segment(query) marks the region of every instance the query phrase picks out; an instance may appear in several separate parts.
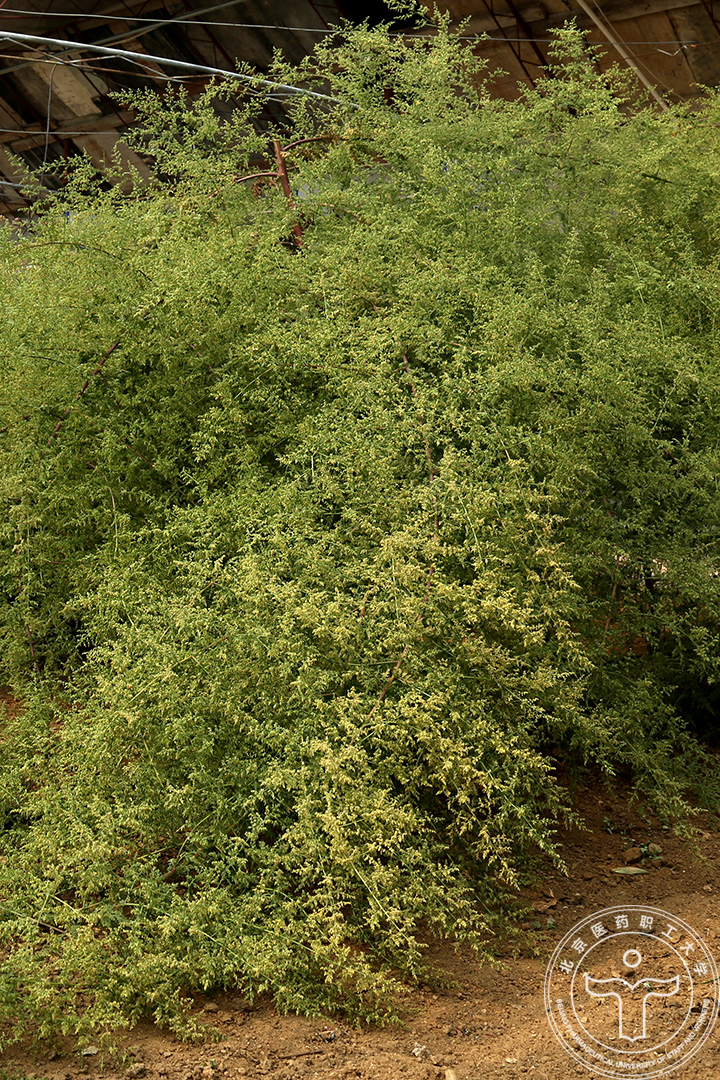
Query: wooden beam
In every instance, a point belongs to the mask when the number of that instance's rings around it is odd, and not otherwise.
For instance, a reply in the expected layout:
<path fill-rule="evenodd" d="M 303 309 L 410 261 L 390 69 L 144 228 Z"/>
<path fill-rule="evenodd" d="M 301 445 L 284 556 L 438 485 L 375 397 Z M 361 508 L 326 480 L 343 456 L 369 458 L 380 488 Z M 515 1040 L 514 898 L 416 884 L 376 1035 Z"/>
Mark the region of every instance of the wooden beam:
<path fill-rule="evenodd" d="M 465 32 L 469 34 L 486 32 L 490 33 L 497 32 L 498 27 L 513 29 L 517 24 L 516 17 L 508 11 L 492 15 L 484 11 L 469 16 L 465 15 L 456 15 L 451 4 L 441 4 L 443 10 L 448 11 L 457 23 L 467 19 Z M 532 24 L 546 19 L 547 15 L 545 8 L 538 4 L 518 6 L 523 20 L 526 24 Z M 422 28 L 417 30 L 409 30 L 409 35 L 422 36 L 428 32 Z M 480 0 L 476 6 L 480 7 Z"/>
<path fill-rule="evenodd" d="M 688 7 L 701 6 L 698 0 L 632 0 L 626 3 L 622 0 L 609 0 L 609 2 L 595 5 L 599 8 L 600 15 L 610 22 L 629 20 Z M 586 25 L 591 22 L 590 17 L 579 7 L 573 9 L 562 15 L 549 16 L 545 21 L 545 25 L 552 26 L 559 25 L 571 18 L 577 18 L 579 24 Z"/>
<path fill-rule="evenodd" d="M 135 118 L 135 111 L 123 110 L 118 114 L 110 114 L 106 116 L 95 114 L 75 117 L 61 121 L 61 125 L 51 124 L 50 133 L 59 137 L 73 139 L 73 134 L 64 135 L 64 131 L 71 132 L 97 133 L 114 132 L 117 128 L 129 125 Z M 11 144 L 13 152 L 20 152 L 33 146 L 45 139 L 46 128 L 36 123 L 27 126 L 27 130 L 20 135 L 0 132 L 0 144 Z"/>
<path fill-rule="evenodd" d="M 623 21 L 689 7 L 702 7 L 700 0 L 631 0 L 627 3 L 622 0 L 609 0 L 609 2 L 597 4 L 601 15 L 611 22 Z M 544 8 L 536 3 L 517 5 L 519 15 L 525 23 L 530 24 L 535 36 L 543 36 L 543 29 L 559 26 L 571 19 L 575 18 L 580 26 L 593 26 L 592 20 L 582 8 L 574 5 L 561 13 L 548 14 Z M 504 28 L 510 28 L 517 25 L 516 17 L 508 10 L 493 17 L 484 12 L 469 17 L 466 33 L 471 34 L 497 31 L 498 25 Z M 442 7 L 453 15 L 453 4 L 444 3 Z M 420 30 L 414 32 L 419 35 L 424 32 Z"/>
<path fill-rule="evenodd" d="M 621 41 L 616 36 L 608 20 L 595 12 L 585 0 L 578 0 L 583 9 L 603 35 L 613 46 L 626 63 L 634 72 L 638 79 L 660 106 L 663 111 L 667 111 L 667 104 L 662 96 L 640 68 Z"/>

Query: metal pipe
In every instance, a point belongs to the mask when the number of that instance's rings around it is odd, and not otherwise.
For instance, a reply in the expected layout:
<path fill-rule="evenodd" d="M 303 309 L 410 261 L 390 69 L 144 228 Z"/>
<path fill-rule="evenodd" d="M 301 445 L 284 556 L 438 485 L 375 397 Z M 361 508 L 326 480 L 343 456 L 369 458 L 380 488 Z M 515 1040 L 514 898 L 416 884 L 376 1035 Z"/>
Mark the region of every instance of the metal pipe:
<path fill-rule="evenodd" d="M 7 40 L 36 45 L 49 45 L 55 47 L 59 46 L 79 51 L 87 51 L 109 56 L 115 56 L 141 62 L 153 61 L 168 66 L 223 76 L 241 81 L 265 86 L 293 94 L 304 95 L 336 104 L 343 104 L 341 100 L 318 92 L 265 79 L 257 79 L 252 76 L 217 68 L 145 53 L 140 53 L 93 44 L 33 35 L 10 33 L 0 29 L 0 40 Z M 5 73 L 0 68 L 0 75 Z"/>

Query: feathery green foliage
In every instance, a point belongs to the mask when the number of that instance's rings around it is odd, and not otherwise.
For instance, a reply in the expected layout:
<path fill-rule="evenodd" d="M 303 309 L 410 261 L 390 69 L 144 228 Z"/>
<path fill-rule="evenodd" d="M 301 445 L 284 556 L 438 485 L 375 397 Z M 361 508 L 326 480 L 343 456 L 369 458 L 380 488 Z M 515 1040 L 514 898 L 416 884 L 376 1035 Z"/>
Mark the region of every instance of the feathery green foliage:
<path fill-rule="evenodd" d="M 105 189 L 84 164 L 23 237 L 0 228 L 2 398 L 0 500 L 0 618 L 6 675 L 27 706 L 3 725 L 0 785 L 0 1012 L 12 1032 L 90 1031 L 151 1015 L 182 1030 L 187 992 L 223 986 L 272 995 L 282 1009 L 388 1017 L 401 981 L 421 973 L 428 932 L 479 942 L 492 924 L 494 889 L 515 882 L 519 856 L 531 849 L 554 853 L 552 829 L 568 804 L 557 764 L 628 770 L 663 815 L 683 817 L 693 788 L 715 806 L 719 790 L 693 727 L 712 704 L 720 657 L 718 270 L 719 99 L 661 114 L 634 102 L 621 74 L 598 75 L 576 31 L 559 32 L 555 70 L 515 102 L 493 100 L 471 50 L 441 27 L 432 39 L 407 41 L 363 28 L 324 45 L 296 72 L 278 65 L 278 79 L 315 86 L 342 103 L 296 97 L 290 129 L 275 131 L 291 167 L 292 201 L 269 178 L 241 181 L 273 147 L 252 128 L 264 100 L 259 89 L 227 120 L 212 105 L 231 89 L 215 86 L 201 99 L 137 97 L 139 146 L 150 146 L 158 166 L 151 185 Z"/>

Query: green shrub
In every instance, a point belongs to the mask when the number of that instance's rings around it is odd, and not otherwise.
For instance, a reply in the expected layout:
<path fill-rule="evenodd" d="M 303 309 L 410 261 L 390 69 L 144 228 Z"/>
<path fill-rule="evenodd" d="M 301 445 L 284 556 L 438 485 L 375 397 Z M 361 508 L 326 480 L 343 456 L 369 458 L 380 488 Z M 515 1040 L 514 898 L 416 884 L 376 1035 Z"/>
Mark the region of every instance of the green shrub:
<path fill-rule="evenodd" d="M 480 944 L 494 923 L 497 889 L 515 884 L 519 858 L 532 849 L 556 855 L 552 831 L 570 802 L 557 766 L 631 769 L 641 795 L 676 820 L 688 814 L 693 788 L 715 807 L 719 789 L 694 729 L 693 702 L 714 700 L 719 652 L 718 100 L 658 114 L 632 97 L 620 74 L 597 75 L 575 30 L 560 32 L 555 71 L 515 102 L 492 100 L 471 51 L 444 30 L 422 42 L 361 29 L 320 48 L 299 72 L 277 67 L 282 82 L 303 81 L 340 101 L 296 97 L 290 128 L 259 137 L 251 124 L 264 103 L 259 88 L 228 121 L 212 105 L 231 91 L 213 87 L 200 102 L 140 96 L 137 141 L 157 155 L 157 176 L 149 186 L 106 190 L 83 164 L 22 237 L 1 228 L 3 409 L 0 620 L 7 676 L 27 707 L 3 726 L 0 1011 L 13 1038 L 23 1030 L 88 1032 L 150 1015 L 181 1030 L 190 991 L 236 985 L 249 997 L 270 992 L 280 1008 L 387 1018 L 403 981 L 423 973 L 423 943 L 431 932 Z M 274 136 L 289 144 L 293 201 L 265 178 L 244 181 Z"/>

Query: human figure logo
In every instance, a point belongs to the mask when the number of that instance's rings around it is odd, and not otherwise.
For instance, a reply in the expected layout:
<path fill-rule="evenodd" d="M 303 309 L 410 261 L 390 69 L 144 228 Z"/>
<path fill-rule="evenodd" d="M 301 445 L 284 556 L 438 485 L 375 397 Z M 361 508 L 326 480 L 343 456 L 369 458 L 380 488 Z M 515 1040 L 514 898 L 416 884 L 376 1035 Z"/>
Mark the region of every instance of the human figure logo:
<path fill-rule="evenodd" d="M 650 1080 L 679 1068 L 702 1047 L 716 1021 L 720 999 L 716 964 L 704 940 L 682 920 L 656 908 L 629 905 L 608 908 L 588 916 L 568 931 L 553 953 L 545 975 L 545 1010 L 554 1035 L 573 1059 L 599 1077 L 629 1077 Z"/>

